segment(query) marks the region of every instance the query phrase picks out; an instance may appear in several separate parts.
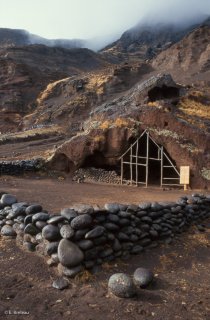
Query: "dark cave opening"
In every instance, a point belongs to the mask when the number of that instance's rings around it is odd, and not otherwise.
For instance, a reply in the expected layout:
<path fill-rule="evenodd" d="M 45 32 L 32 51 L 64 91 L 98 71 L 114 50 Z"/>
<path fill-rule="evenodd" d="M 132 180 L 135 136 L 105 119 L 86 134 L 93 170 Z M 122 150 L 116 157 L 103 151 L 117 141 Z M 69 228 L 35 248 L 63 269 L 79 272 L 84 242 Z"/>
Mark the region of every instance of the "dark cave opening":
<path fill-rule="evenodd" d="M 75 167 L 73 163 L 65 154 L 61 153 L 57 154 L 56 154 L 52 160 L 49 165 L 50 169 L 57 171 L 59 171 L 67 173 L 73 172 L 74 168 Z"/>
<path fill-rule="evenodd" d="M 91 167 L 99 169 L 104 169 L 108 171 L 112 171 L 113 170 L 117 172 L 120 176 L 120 163 L 113 165 L 109 164 L 108 159 L 105 157 L 104 157 L 103 153 L 97 150 L 95 150 L 94 153 L 86 157 L 83 163 L 82 167 L 85 168 L 89 168 Z"/>
<path fill-rule="evenodd" d="M 169 87 L 164 85 L 161 87 L 155 87 L 153 88 L 148 92 L 149 102 L 153 102 L 159 100 L 167 99 L 171 99 L 179 97 L 179 89 L 175 87 Z"/>

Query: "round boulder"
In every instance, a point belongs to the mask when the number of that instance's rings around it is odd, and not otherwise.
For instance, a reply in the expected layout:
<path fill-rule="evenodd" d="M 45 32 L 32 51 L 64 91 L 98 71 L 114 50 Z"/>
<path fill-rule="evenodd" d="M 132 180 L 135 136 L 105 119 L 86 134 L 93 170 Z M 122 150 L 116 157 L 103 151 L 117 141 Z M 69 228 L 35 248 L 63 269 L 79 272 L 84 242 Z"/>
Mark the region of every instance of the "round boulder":
<path fill-rule="evenodd" d="M 76 217 L 77 217 L 78 214 L 75 212 L 75 210 L 69 208 L 65 208 L 61 210 L 61 216 L 62 216 L 70 222 L 71 221 Z"/>
<path fill-rule="evenodd" d="M 42 211 L 42 206 L 38 204 L 34 204 L 29 206 L 26 208 L 26 213 L 27 215 L 32 214 L 34 214 Z"/>
<path fill-rule="evenodd" d="M 112 275 L 109 280 L 108 285 L 109 290 L 116 296 L 122 298 L 129 298 L 134 296 L 136 292 L 136 290 L 133 282 L 130 276 L 126 274 L 122 273 L 118 273 L 113 275 Z"/>
<path fill-rule="evenodd" d="M 75 233 L 75 232 L 70 225 L 66 224 L 68 225 L 63 225 L 60 230 L 61 237 L 67 239 L 69 239 L 73 237 Z"/>
<path fill-rule="evenodd" d="M 59 263 L 58 266 L 58 272 L 62 277 L 62 275 L 67 277 L 69 278 L 73 278 L 84 269 L 83 268 L 81 265 L 79 265 L 75 267 L 70 268 L 66 267 Z"/>
<path fill-rule="evenodd" d="M 2 194 L 1 200 L 0 202 L 4 205 L 10 206 L 15 203 L 17 202 L 17 198 L 14 196 L 10 194 L 4 194 L 3 196 Z"/>
<path fill-rule="evenodd" d="M 58 249 L 58 256 L 59 260 L 63 266 L 70 267 L 74 267 L 79 265 L 84 259 L 84 255 L 77 245 L 70 241 L 66 239 L 62 239 L 59 244 Z"/>
<path fill-rule="evenodd" d="M 52 283 L 53 288 L 60 290 L 62 290 L 68 287 L 69 285 L 69 281 L 66 279 L 62 277 L 60 278 L 59 278 L 53 281 L 53 285 Z"/>
<path fill-rule="evenodd" d="M 119 204 L 115 203 L 109 203 L 105 204 L 105 209 L 111 213 L 113 213 L 113 214 L 118 212 L 120 209 Z"/>
<path fill-rule="evenodd" d="M 90 215 L 88 214 L 83 214 L 81 215 L 80 215 L 74 218 L 71 222 L 71 227 L 76 230 L 83 229 L 87 228 L 88 227 L 92 224 L 92 219 Z"/>
<path fill-rule="evenodd" d="M 37 227 L 35 226 L 31 223 L 29 223 L 29 225 L 28 223 L 24 229 L 24 233 L 26 234 L 35 235 L 39 233 L 39 229 L 35 228 Z"/>
<path fill-rule="evenodd" d="M 16 233 L 12 227 L 13 226 L 8 225 L 4 225 L 1 230 L 1 234 L 4 236 L 8 236 L 12 237 L 16 236 Z"/>
<path fill-rule="evenodd" d="M 146 288 L 153 280 L 154 277 L 153 272 L 148 269 L 144 268 L 139 268 L 135 270 L 133 277 L 135 285 L 142 288 Z"/>
<path fill-rule="evenodd" d="M 49 214 L 43 212 L 39 212 L 39 213 L 34 214 L 32 218 L 32 222 L 34 222 L 34 223 L 38 221 L 44 221 L 44 222 L 48 220 L 50 218 Z"/>
<path fill-rule="evenodd" d="M 49 241 L 54 241 L 59 239 L 60 237 L 60 235 L 59 228 L 56 226 L 49 224 L 50 225 L 46 225 L 42 230 L 42 234 L 43 238 L 44 238 Z"/>

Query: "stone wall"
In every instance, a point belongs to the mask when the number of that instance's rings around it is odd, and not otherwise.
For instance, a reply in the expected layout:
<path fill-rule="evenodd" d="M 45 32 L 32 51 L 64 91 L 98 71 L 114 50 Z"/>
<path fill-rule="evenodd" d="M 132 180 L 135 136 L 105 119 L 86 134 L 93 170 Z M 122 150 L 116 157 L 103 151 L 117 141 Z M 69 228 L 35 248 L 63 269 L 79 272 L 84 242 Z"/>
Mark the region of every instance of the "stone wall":
<path fill-rule="evenodd" d="M 210 196 L 206 196 L 199 194 L 195 194 L 189 197 L 185 196 L 179 199 L 176 203 L 162 202 L 142 203 L 138 205 L 106 204 L 104 208 L 94 207 L 87 205 L 79 205 L 68 208 L 62 209 L 60 214 L 53 215 L 44 210 L 41 205 L 30 205 L 24 202 L 17 202 L 16 197 L 7 194 L 1 195 L 0 205 L 0 223 L 1 235 L 7 237 L 16 237 L 18 243 L 22 245 L 26 250 L 34 251 L 48 258 L 47 265 L 58 267 L 58 273 L 69 277 L 73 277 L 78 273 L 85 269 L 91 270 L 97 266 L 107 262 L 112 261 L 118 258 L 127 257 L 131 254 L 138 254 L 147 248 L 152 248 L 157 246 L 161 242 L 171 243 L 175 235 L 186 231 L 191 225 L 196 224 L 199 231 L 206 231 L 201 222 L 210 217 Z"/>
<path fill-rule="evenodd" d="M 30 160 L 3 161 L 0 161 L 0 174 L 14 175 L 18 175 L 22 174 L 26 172 L 34 172 L 40 169 L 42 165 L 42 160 L 40 159 L 34 159 Z"/>

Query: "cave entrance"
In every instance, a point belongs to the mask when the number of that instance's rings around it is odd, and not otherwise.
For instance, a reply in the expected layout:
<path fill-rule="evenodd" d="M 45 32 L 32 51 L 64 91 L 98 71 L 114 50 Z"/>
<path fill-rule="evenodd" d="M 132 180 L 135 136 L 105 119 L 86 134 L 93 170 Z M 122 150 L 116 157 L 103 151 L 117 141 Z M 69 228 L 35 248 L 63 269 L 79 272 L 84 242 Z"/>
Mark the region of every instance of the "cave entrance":
<path fill-rule="evenodd" d="M 148 131 L 146 129 L 142 134 L 129 148 L 120 158 L 121 162 L 121 184 L 125 183 L 133 185 L 145 185 L 146 187 L 149 185 L 170 186 L 179 186 L 180 174 L 176 166 L 175 162 L 171 159 L 166 150 L 164 150 L 163 146 L 158 145 L 151 137 Z"/>
<path fill-rule="evenodd" d="M 165 85 L 161 86 L 163 87 L 155 87 L 153 88 L 148 92 L 149 102 L 153 102 L 159 100 L 167 99 L 171 99 L 179 97 L 179 89 L 175 87 L 169 87 Z"/>

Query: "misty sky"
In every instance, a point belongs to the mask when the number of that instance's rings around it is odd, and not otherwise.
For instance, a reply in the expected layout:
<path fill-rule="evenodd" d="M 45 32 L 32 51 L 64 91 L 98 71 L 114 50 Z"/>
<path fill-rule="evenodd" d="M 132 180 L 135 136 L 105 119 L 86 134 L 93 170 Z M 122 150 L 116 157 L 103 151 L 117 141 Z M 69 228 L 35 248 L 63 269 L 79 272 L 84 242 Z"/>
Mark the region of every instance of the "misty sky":
<path fill-rule="evenodd" d="M 48 38 L 81 38 L 85 39 L 97 37 L 112 36 L 110 35 L 118 36 L 127 29 L 135 25 L 145 17 L 150 17 L 151 20 L 164 21 L 169 21 L 173 22 L 178 21 L 189 20 L 199 14 L 210 14 L 210 0 L 55 0 L 38 0 L 34 1 L 26 0 L 0 0 L 0 27 L 25 29 L 32 33 Z"/>

